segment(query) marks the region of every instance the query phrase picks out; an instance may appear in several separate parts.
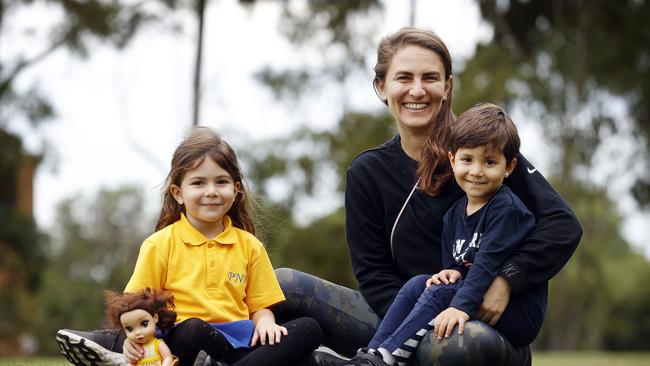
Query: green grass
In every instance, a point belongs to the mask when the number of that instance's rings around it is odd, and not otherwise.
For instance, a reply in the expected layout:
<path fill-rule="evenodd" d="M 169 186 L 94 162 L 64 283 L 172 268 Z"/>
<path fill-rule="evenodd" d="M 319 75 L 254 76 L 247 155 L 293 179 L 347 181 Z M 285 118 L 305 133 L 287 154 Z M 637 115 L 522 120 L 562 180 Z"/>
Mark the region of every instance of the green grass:
<path fill-rule="evenodd" d="M 650 352 L 646 353 L 627 353 L 605 352 L 533 352 L 533 366 L 650 366 Z M 37 357 L 33 358 L 0 358 L 0 366 L 69 366 L 70 364 L 62 357 Z"/>
<path fill-rule="evenodd" d="M 650 353 L 614 352 L 533 352 L 533 366 L 633 366 L 650 366 Z"/>

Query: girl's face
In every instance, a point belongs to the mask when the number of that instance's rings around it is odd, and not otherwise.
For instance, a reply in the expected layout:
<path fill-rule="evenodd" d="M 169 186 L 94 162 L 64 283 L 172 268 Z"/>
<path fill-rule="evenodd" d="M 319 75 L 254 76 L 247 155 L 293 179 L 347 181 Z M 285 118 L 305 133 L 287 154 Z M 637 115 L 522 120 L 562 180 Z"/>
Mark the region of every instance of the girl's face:
<path fill-rule="evenodd" d="M 153 316 L 143 309 L 136 309 L 123 313 L 120 317 L 120 321 L 128 339 L 139 344 L 143 344 L 150 340 L 155 334 L 156 328 L 156 324 L 158 320 L 158 315 L 154 314 Z"/>
<path fill-rule="evenodd" d="M 397 51 L 393 56 L 386 74 L 386 79 L 378 82 L 377 86 L 381 98 L 387 101 L 390 112 L 396 120 L 400 134 L 407 132 L 419 134 L 427 134 L 433 126 L 442 104 L 450 90 L 451 80 L 445 81 L 445 71 L 443 62 L 438 54 L 428 49 L 413 45 L 407 45 Z"/>
<path fill-rule="evenodd" d="M 170 187 L 171 193 L 180 205 L 185 205 L 185 213 L 188 220 L 193 226 L 207 237 L 211 239 L 223 231 L 223 219 L 234 203 L 239 187 L 239 183 L 235 183 L 230 174 L 210 158 L 206 157 L 200 165 L 186 173 L 183 178 L 180 186 L 174 185 Z"/>

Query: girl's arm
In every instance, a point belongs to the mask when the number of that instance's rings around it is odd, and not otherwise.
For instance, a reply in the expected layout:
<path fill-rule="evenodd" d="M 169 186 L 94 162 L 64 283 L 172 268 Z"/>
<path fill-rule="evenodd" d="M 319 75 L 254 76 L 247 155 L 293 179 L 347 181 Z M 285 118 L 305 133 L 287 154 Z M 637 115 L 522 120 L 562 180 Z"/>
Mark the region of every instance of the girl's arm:
<path fill-rule="evenodd" d="M 251 321 L 252 319 L 255 327 L 251 343 L 252 347 L 256 345 L 259 339 L 261 345 L 265 345 L 268 337 L 268 341 L 269 345 L 274 345 L 275 343 L 279 343 L 282 335 L 286 336 L 288 333 L 286 328 L 275 323 L 275 317 L 271 310 L 265 308 L 257 311 L 251 314 Z"/>
<path fill-rule="evenodd" d="M 160 355 L 163 359 L 162 366 L 170 366 L 174 363 L 174 358 L 170 350 L 163 340 L 161 340 L 158 348 Z"/>

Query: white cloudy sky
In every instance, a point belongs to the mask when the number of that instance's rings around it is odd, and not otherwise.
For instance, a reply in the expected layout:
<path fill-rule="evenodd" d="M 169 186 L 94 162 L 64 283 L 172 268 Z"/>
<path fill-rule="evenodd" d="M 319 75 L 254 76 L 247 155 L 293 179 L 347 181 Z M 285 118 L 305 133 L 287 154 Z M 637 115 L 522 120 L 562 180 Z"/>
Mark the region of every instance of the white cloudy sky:
<path fill-rule="evenodd" d="M 47 141 L 47 158 L 38 170 L 35 183 L 35 216 L 40 226 L 47 228 L 53 224 L 56 204 L 63 199 L 78 194 L 91 195 L 101 187 L 111 188 L 131 183 L 144 186 L 150 212 L 157 210 L 160 188 L 173 150 L 187 130 L 191 112 L 191 87 L 194 57 L 193 20 L 187 15 L 173 19 L 185 25 L 185 33 L 175 35 L 154 26 L 140 33 L 127 49 L 120 52 L 98 44 L 89 59 L 81 60 L 62 50 L 28 71 L 18 81 L 24 88 L 36 81 L 57 108 L 57 118 L 35 130 L 18 121 L 12 121 L 8 128 L 23 135 L 30 151 L 43 152 L 43 141 Z M 342 102 L 352 107 L 367 110 L 383 108 L 371 89 L 371 70 L 335 93 L 324 93 L 314 100 L 302 100 L 299 105 L 282 106 L 251 76 L 264 65 L 295 65 L 305 61 L 314 62 L 314 53 L 296 51 L 277 31 L 279 10 L 274 3 L 262 2 L 251 11 L 242 9 L 235 0 L 211 1 L 206 17 L 203 90 L 201 124 L 215 127 L 238 149 L 265 137 L 284 135 L 305 123 L 314 128 L 327 128 L 334 125 L 340 115 Z M 444 39 L 456 61 L 470 57 L 478 39 L 490 39 L 490 29 L 481 23 L 477 7 L 473 1 L 419 0 L 415 25 L 432 29 Z M 373 20 L 380 27 L 375 39 L 409 24 L 408 0 L 387 0 L 385 13 Z M 544 147 L 535 142 L 533 124 L 517 121 L 524 137 L 522 151 L 544 173 Z M 8 20 L 5 30 L 39 22 L 46 25 L 54 16 L 48 9 L 34 8 Z M 40 45 L 38 32 L 30 38 L 2 44 L 5 54 L 24 51 L 25 44 L 35 51 Z M 630 215 L 625 231 L 626 237 L 638 247 L 642 246 L 641 233 L 635 233 L 647 216 Z M 625 210 L 633 212 L 633 203 L 628 203 Z M 650 244 L 644 250 L 650 258 Z"/>

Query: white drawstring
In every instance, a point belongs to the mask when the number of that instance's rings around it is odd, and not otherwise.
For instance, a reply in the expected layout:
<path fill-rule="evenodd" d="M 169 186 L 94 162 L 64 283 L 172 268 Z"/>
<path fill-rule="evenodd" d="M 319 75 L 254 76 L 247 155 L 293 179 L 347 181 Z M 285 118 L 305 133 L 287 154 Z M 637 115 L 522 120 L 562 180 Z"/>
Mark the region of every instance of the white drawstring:
<path fill-rule="evenodd" d="M 411 197 L 415 191 L 418 186 L 420 179 L 418 179 L 412 189 L 405 201 L 393 225 L 390 236 L 390 243 L 391 253 L 393 258 L 393 262 L 395 262 L 395 256 L 393 242 L 394 231 L 395 231 L 397 224 L 401 216 Z"/>

